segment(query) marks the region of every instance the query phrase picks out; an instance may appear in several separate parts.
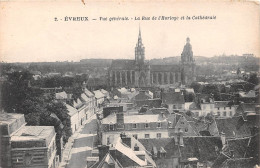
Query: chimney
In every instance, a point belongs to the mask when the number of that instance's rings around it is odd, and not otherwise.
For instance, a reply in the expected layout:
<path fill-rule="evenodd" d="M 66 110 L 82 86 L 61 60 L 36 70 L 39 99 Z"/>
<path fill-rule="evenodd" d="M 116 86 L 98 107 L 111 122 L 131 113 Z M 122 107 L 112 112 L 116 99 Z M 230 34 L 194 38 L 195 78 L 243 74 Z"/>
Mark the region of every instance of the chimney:
<path fill-rule="evenodd" d="M 223 149 L 226 145 L 226 139 L 225 134 L 226 133 L 222 132 L 221 131 L 220 136 L 222 143 Z"/>
<path fill-rule="evenodd" d="M 118 112 L 117 114 L 116 112 L 117 126 L 118 129 L 123 129 L 124 127 L 124 113 L 122 112 Z"/>
<path fill-rule="evenodd" d="M 99 154 L 99 160 L 101 161 L 104 157 L 109 151 L 109 146 L 104 145 L 100 145 L 98 146 Z"/>
<path fill-rule="evenodd" d="M 175 145 L 179 145 L 178 134 L 176 130 L 175 129 L 174 139 Z"/>
<path fill-rule="evenodd" d="M 108 166 L 110 168 L 115 168 L 115 163 L 109 163 Z"/>
<path fill-rule="evenodd" d="M 161 117 L 164 118 L 165 118 L 165 116 L 164 112 L 161 112 Z"/>
<path fill-rule="evenodd" d="M 139 151 L 139 146 L 138 148 L 137 144 L 135 144 L 134 149 L 134 151 Z"/>
<path fill-rule="evenodd" d="M 183 135 L 183 131 L 181 129 L 179 132 L 179 136 L 180 140 L 179 138 L 179 144 L 180 146 L 184 146 Z"/>

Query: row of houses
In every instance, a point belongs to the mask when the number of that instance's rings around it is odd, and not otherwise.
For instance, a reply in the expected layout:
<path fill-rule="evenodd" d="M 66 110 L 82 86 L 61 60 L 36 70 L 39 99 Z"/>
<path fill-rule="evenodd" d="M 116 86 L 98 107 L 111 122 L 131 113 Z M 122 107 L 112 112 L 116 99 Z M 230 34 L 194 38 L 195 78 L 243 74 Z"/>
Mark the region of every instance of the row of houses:
<path fill-rule="evenodd" d="M 125 132 L 126 135 L 132 136 L 138 139 L 151 139 L 158 138 L 156 139 L 174 137 L 177 133 L 182 132 L 184 136 L 219 136 L 224 132 L 228 138 L 233 138 L 249 136 L 255 134 L 254 129 L 258 127 L 257 119 L 255 119 L 259 114 L 259 105 L 255 104 L 243 104 L 238 108 L 241 109 L 233 117 L 225 118 L 216 118 L 212 117 L 197 118 L 193 116 L 183 112 L 170 113 L 166 108 L 150 109 L 145 112 L 140 113 L 140 111 L 134 110 L 127 111 L 123 111 L 123 108 L 118 107 L 118 109 L 111 109 L 111 113 L 106 113 L 105 117 L 100 122 L 100 130 L 101 134 L 100 139 L 102 139 L 102 144 L 108 145 L 118 138 L 121 132 Z M 254 106 L 255 110 L 249 113 L 248 108 L 245 108 L 245 106 Z"/>
<path fill-rule="evenodd" d="M 74 133 L 80 126 L 84 124 L 84 122 L 96 114 L 97 111 L 101 108 L 103 103 L 105 99 L 109 98 L 109 95 L 107 91 L 103 89 L 99 90 L 96 90 L 92 92 L 85 88 L 84 87 L 83 92 L 80 96 L 80 97 L 75 100 L 73 99 L 71 94 L 67 93 L 64 91 L 56 93 L 55 94 L 56 100 L 58 100 L 64 102 L 67 108 L 71 121 L 71 125 L 72 133 Z"/>

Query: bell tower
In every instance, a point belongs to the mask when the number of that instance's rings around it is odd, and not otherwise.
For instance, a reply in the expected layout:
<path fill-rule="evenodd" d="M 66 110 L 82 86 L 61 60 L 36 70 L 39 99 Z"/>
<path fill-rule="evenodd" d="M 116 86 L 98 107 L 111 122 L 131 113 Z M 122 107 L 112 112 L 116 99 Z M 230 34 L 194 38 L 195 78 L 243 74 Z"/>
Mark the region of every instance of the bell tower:
<path fill-rule="evenodd" d="M 193 53 L 191 44 L 190 43 L 190 39 L 188 36 L 186 40 L 186 45 L 184 46 L 183 51 L 181 55 L 181 78 L 182 84 L 187 85 L 191 84 L 192 82 L 196 80 L 195 73 L 195 61 L 193 57 Z"/>
<path fill-rule="evenodd" d="M 142 66 L 144 64 L 145 56 L 145 47 L 143 46 L 140 27 L 139 25 L 139 32 L 138 39 L 135 49 L 135 61 L 136 65 Z"/>

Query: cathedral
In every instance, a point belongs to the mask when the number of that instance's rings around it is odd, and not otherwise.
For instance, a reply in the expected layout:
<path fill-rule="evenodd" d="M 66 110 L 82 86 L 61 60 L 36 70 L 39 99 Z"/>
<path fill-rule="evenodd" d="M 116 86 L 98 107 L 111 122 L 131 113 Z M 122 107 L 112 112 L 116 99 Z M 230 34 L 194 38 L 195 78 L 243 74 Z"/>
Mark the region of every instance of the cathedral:
<path fill-rule="evenodd" d="M 146 87 L 162 85 L 188 85 L 192 83 L 192 82 L 196 80 L 195 73 L 195 61 L 193 58 L 192 46 L 191 46 L 189 37 L 186 40 L 186 44 L 181 55 L 181 62 L 177 65 L 150 65 L 149 62 L 145 60 L 145 48 L 142 42 L 141 32 L 139 28 L 138 40 L 135 49 L 135 60 L 113 60 L 110 68 L 109 69 L 109 80 L 110 86 L 117 86 L 124 87 L 122 86 L 142 87 Z"/>

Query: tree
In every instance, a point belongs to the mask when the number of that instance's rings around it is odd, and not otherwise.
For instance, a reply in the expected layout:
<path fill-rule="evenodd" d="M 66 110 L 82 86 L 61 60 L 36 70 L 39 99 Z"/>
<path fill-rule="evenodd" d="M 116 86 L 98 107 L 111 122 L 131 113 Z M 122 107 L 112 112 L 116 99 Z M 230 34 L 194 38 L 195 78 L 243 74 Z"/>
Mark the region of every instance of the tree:
<path fill-rule="evenodd" d="M 251 74 L 248 80 L 248 82 L 253 84 L 258 85 L 259 83 L 259 81 L 257 77 L 257 74 L 253 73 L 255 74 Z"/>
<path fill-rule="evenodd" d="M 62 131 L 62 136 L 65 138 L 63 139 L 65 143 L 67 142 L 69 137 L 72 135 L 71 124 L 70 117 L 68 113 L 68 111 L 65 105 L 61 102 L 52 102 L 47 104 L 46 109 L 49 113 L 52 113 L 56 115 L 60 120 L 64 127 Z"/>

